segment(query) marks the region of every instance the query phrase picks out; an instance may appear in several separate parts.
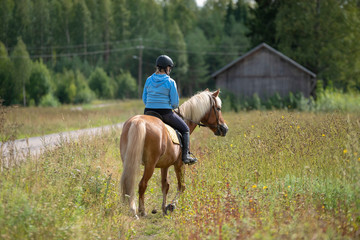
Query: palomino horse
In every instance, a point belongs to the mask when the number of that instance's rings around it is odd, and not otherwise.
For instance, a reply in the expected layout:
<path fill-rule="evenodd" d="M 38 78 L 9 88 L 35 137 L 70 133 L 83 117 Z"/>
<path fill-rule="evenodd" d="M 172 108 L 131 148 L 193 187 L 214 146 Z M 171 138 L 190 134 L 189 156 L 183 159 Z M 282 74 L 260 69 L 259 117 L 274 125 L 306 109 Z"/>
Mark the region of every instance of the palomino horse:
<path fill-rule="evenodd" d="M 124 123 L 120 141 L 120 149 L 123 166 L 123 172 L 121 178 L 121 188 L 124 199 L 129 198 L 130 209 L 137 219 L 137 214 L 134 189 L 135 187 L 136 176 L 139 171 L 140 164 L 144 164 L 144 171 L 143 176 L 139 184 L 139 214 L 145 217 L 144 194 L 149 180 L 153 174 L 155 168 L 161 168 L 161 178 L 163 198 L 162 209 L 164 214 L 167 214 L 166 199 L 169 188 L 168 173 L 169 166 L 174 166 L 178 182 L 178 190 L 174 201 L 185 188 L 184 179 L 184 174 L 185 168 L 182 159 L 180 146 L 173 143 L 163 122 L 158 118 L 146 115 L 135 115 Z M 197 125 L 207 127 L 213 131 L 216 136 L 225 136 L 228 130 L 221 113 L 221 100 L 218 96 L 219 90 L 212 92 L 205 90 L 192 97 L 179 107 L 179 112 L 190 129 L 191 134 Z M 170 209 L 173 210 L 173 204 Z"/>

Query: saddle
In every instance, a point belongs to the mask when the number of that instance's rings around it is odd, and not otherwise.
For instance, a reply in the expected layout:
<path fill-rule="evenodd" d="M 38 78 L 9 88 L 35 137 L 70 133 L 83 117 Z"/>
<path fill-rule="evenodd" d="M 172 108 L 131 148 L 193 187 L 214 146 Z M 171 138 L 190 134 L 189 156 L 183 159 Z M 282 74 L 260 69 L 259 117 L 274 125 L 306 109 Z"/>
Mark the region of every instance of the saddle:
<path fill-rule="evenodd" d="M 173 143 L 176 144 L 180 145 L 181 149 L 183 147 L 182 140 L 182 134 L 177 130 L 168 125 L 169 124 L 164 123 L 166 128 L 167 128 L 168 133 Z M 147 111 L 143 114 L 146 115 L 153 116 L 158 118 L 162 121 L 163 121 L 162 116 L 158 113 L 154 111 Z"/>

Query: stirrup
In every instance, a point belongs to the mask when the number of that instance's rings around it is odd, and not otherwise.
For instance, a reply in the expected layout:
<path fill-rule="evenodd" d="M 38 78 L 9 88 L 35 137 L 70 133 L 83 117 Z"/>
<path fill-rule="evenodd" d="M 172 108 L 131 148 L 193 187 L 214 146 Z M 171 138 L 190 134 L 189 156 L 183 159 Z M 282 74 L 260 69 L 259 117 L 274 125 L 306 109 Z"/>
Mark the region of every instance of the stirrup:
<path fill-rule="evenodd" d="M 186 157 L 185 159 L 182 159 L 185 164 L 192 165 L 196 163 L 197 163 L 197 158 L 190 152 L 189 152 Z M 190 155 L 191 153 L 192 157 Z"/>

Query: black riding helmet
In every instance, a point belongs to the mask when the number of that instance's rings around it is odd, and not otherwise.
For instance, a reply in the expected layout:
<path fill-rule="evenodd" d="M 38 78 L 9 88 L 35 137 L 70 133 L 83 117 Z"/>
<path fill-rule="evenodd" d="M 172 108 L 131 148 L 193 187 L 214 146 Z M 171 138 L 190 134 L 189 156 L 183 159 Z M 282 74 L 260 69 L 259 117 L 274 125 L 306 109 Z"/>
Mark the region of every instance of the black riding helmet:
<path fill-rule="evenodd" d="M 169 56 L 165 55 L 160 55 L 156 60 L 156 66 L 160 69 L 165 69 L 166 71 L 167 66 L 171 66 L 169 67 L 173 68 L 174 64 L 172 60 Z"/>

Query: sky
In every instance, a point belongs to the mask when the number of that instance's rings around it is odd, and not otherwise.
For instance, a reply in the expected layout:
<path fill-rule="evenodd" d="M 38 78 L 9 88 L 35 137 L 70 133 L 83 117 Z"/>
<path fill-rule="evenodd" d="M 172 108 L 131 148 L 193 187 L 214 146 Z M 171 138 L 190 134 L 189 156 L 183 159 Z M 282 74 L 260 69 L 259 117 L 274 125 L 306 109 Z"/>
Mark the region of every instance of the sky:
<path fill-rule="evenodd" d="M 196 0 L 197 5 L 200 7 L 202 7 L 206 1 L 207 0 Z"/>

